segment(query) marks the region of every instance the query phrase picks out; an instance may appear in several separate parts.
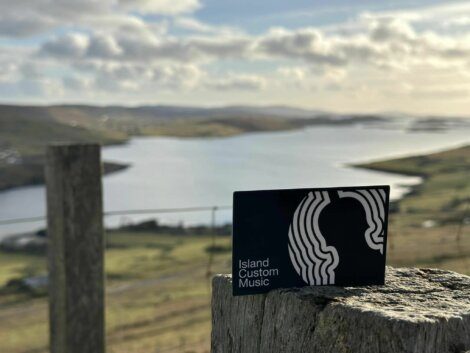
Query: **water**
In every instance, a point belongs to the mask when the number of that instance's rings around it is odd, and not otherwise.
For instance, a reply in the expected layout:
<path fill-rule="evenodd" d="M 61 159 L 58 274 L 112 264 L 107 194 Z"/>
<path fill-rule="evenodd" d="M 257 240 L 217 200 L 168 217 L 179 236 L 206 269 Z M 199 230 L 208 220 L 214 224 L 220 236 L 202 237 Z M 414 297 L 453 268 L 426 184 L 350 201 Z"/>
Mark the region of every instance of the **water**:
<path fill-rule="evenodd" d="M 248 134 L 231 138 L 191 139 L 161 138 L 134 138 L 129 144 L 104 148 L 103 155 L 104 160 L 131 163 L 130 169 L 107 176 L 104 180 L 105 211 L 134 209 L 224 205 L 231 205 L 233 191 L 238 190 L 385 184 L 391 184 L 392 198 L 400 197 L 407 189 L 403 186 L 420 182 L 418 178 L 351 168 L 347 164 L 419 153 L 426 153 L 470 142 L 469 130 L 450 130 L 444 133 L 410 133 L 400 129 L 386 129 L 379 127 L 348 126 L 344 127 L 319 127 L 287 132 Z M 36 216 L 45 214 L 44 186 L 22 188 L 0 193 L 0 220 L 4 219 Z M 155 216 L 165 223 L 210 223 L 210 212 L 163 214 Z M 41 223 L 0 226 L 0 235 L 32 230 L 41 227 Z M 146 215 L 127 217 L 116 216 L 105 219 L 108 226 L 115 226 L 129 221 L 147 219 L 153 216 Z M 231 222 L 231 211 L 218 211 L 217 223 Z"/>

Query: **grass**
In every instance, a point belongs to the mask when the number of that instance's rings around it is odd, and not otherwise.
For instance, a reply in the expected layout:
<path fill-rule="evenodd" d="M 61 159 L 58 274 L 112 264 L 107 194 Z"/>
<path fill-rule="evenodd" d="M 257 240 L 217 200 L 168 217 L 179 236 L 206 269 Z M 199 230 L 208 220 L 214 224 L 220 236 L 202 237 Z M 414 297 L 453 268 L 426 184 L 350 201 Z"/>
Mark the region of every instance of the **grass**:
<path fill-rule="evenodd" d="M 108 235 L 108 248 L 106 252 L 107 294 L 107 305 L 106 309 L 108 352 L 114 353 L 135 352 L 209 352 L 210 322 L 210 283 L 206 276 L 208 260 L 208 248 L 212 242 L 210 236 L 168 236 L 149 233 L 113 233 Z M 0 340 L 2 344 L 2 352 L 8 353 L 31 352 L 47 352 L 47 307 L 46 298 L 28 298 L 16 295 L 15 302 L 11 295 L 2 295 L 0 299 Z M 1 254 L 0 266 L 0 277 L 4 283 L 10 279 L 23 275 L 28 267 L 34 267 L 36 273 L 46 272 L 44 258 L 25 255 Z M 230 252 L 219 252 L 214 255 L 215 259 L 212 270 L 216 272 L 229 272 Z M 216 244 L 224 248 L 230 247 L 230 237 L 217 237 Z"/>
<path fill-rule="evenodd" d="M 470 146 L 464 146 L 452 150 L 426 155 L 370 163 L 358 166 L 365 168 L 401 174 L 416 175 L 423 177 L 423 183 L 413 187 L 411 193 L 398 203 L 398 211 L 390 216 L 389 233 L 388 262 L 393 265 L 404 266 L 437 267 L 452 270 L 470 275 Z"/>
<path fill-rule="evenodd" d="M 15 156 L 22 158 L 14 163 L 8 162 L 4 158 L 0 158 L 0 190 L 27 185 L 43 183 L 43 169 L 45 149 L 46 145 L 55 142 L 95 142 L 106 144 L 122 143 L 127 139 L 126 135 L 115 131 L 103 129 L 92 129 L 80 126 L 74 126 L 57 121 L 48 116 L 29 116 L 17 115 L 14 111 L 0 113 L 0 152 L 7 151 L 14 152 Z M 108 170 L 115 170 L 117 165 L 108 165 Z"/>
<path fill-rule="evenodd" d="M 10 280 L 19 279 L 37 275 L 44 272 L 45 266 L 45 258 L 41 255 L 35 255 L 16 253 L 0 252 L 0 288 L 4 287 Z"/>
<path fill-rule="evenodd" d="M 142 134 L 154 136 L 192 137 L 225 137 L 238 135 L 249 132 L 258 132 L 281 131 L 297 129 L 307 125 L 311 121 L 304 119 L 302 120 L 267 117 L 260 118 L 252 117 L 235 117 L 231 118 L 223 118 L 201 119 L 188 121 L 186 120 L 180 120 L 144 126 L 141 129 Z"/>

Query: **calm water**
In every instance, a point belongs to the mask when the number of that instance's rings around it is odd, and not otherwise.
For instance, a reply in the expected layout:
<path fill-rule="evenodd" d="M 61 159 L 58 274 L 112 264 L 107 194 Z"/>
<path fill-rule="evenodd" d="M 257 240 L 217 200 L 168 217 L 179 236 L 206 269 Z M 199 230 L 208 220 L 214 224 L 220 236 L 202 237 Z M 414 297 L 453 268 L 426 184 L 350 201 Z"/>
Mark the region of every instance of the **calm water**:
<path fill-rule="evenodd" d="M 130 169 L 106 177 L 104 183 L 106 211 L 117 210 L 198 206 L 230 205 L 233 191 L 238 190 L 338 186 L 377 184 L 390 184 L 392 188 L 392 198 L 397 198 L 406 190 L 402 185 L 420 182 L 416 178 L 350 168 L 346 164 L 410 154 L 429 152 L 470 142 L 469 130 L 451 130 L 444 133 L 410 133 L 397 129 L 356 127 L 320 127 L 303 130 L 277 133 L 249 134 L 231 138 L 197 139 L 153 138 L 135 138 L 127 145 L 104 148 L 103 154 L 104 160 L 131 163 Z M 4 219 L 35 216 L 45 214 L 44 187 L 28 187 L 0 193 L 0 219 Z M 208 212 L 195 213 L 165 214 L 155 216 L 163 222 L 208 223 L 211 217 Z M 41 223 L 0 226 L 0 234 L 14 233 L 39 228 Z M 148 216 L 110 217 L 105 220 L 108 225 L 113 226 L 133 220 L 152 218 Z M 218 211 L 217 223 L 231 221 L 231 211 Z"/>

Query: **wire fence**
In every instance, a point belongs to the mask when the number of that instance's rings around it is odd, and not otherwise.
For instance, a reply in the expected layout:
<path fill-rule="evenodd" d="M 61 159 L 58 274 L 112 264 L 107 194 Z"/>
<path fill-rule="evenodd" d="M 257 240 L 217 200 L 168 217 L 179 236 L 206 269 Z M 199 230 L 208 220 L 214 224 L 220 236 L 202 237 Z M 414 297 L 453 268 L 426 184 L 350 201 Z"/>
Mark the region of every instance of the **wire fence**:
<path fill-rule="evenodd" d="M 468 259 L 470 255 L 470 202 L 467 201 L 459 221 L 455 223 L 453 227 L 444 227 L 442 232 L 436 233 L 432 227 L 428 228 L 425 224 L 413 224 L 402 225 L 398 217 L 392 217 L 389 226 L 389 253 L 387 257 L 395 262 L 400 263 L 411 258 L 417 258 L 429 259 L 442 257 L 443 261 L 448 257 L 455 257 L 455 261 L 465 259 L 464 269 L 466 273 L 470 272 L 470 264 Z M 105 211 L 103 217 L 126 216 L 133 216 L 203 212 L 208 212 L 208 222 L 203 222 L 214 230 L 209 232 L 214 237 L 211 242 L 215 242 L 216 217 L 218 212 L 232 210 L 232 205 L 215 205 L 213 206 L 201 206 L 166 208 L 149 208 Z M 47 216 L 35 216 L 22 218 L 0 219 L 0 226 L 39 222 L 46 222 Z M 208 274 L 212 265 L 213 259 L 209 255 L 208 264 Z M 408 236 L 403 236 L 403 233 L 412 233 Z M 126 225 L 121 222 L 120 227 Z"/>
<path fill-rule="evenodd" d="M 145 215 L 153 214 L 176 213 L 201 212 L 211 212 L 211 224 L 215 226 L 216 218 L 216 213 L 219 211 L 232 209 L 232 206 L 226 205 L 220 205 L 218 206 L 201 206 L 189 207 L 171 208 L 139 209 L 121 210 L 107 211 L 103 213 L 103 217 L 120 216 Z M 0 226 L 5 225 L 19 224 L 28 223 L 40 222 L 46 220 L 46 216 L 34 216 L 32 217 L 16 218 L 0 220 Z"/>

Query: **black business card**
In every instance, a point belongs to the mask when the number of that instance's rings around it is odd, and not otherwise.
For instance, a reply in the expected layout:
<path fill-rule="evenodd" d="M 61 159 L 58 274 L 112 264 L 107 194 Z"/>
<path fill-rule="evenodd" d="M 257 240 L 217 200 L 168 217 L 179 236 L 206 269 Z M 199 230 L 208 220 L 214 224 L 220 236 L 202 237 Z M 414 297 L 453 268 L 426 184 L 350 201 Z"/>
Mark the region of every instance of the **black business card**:
<path fill-rule="evenodd" d="M 390 186 L 359 186 L 351 187 L 254 191 L 235 192 L 233 210 L 233 260 L 232 267 L 234 295 L 263 293 L 276 288 L 286 288 L 313 285 L 326 285 L 349 286 L 384 284 L 389 196 Z"/>

